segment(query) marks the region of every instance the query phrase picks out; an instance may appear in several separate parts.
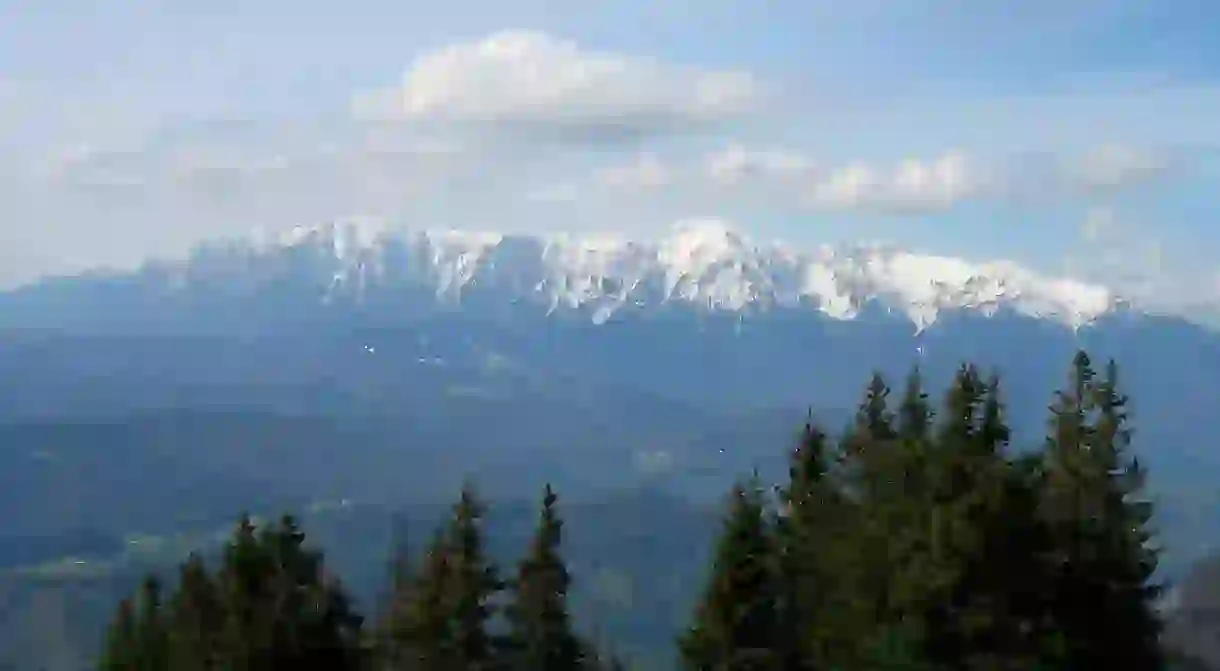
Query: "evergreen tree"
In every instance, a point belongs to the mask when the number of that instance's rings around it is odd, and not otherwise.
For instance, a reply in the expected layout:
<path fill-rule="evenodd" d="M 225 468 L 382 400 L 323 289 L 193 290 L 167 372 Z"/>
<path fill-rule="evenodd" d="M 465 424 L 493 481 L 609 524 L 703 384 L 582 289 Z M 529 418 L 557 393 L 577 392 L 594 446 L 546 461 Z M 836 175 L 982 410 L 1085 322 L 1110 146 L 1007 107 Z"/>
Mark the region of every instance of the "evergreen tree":
<path fill-rule="evenodd" d="M 426 550 L 418 574 L 400 583 L 394 597 L 394 608 L 398 609 L 389 632 L 394 653 L 387 668 L 395 671 L 447 671 L 456 667 L 457 652 L 455 648 L 454 630 L 448 598 L 452 574 L 451 551 L 444 533 L 438 529 Z"/>
<path fill-rule="evenodd" d="M 927 588 L 922 598 L 928 658 L 943 668 L 974 669 L 1027 669 L 1038 660 L 1039 635 L 1037 623 L 1040 612 L 1036 595 L 1040 587 L 1039 528 L 1036 512 L 1036 491 L 1024 472 L 1008 459 L 1007 451 L 1011 433 L 1006 421 L 999 381 L 995 376 L 985 383 L 973 366 L 962 367 L 947 395 L 935 462 L 938 473 L 932 504 L 933 531 L 932 558 L 934 580 L 923 579 Z"/>
<path fill-rule="evenodd" d="M 702 671 L 713 670 L 738 671 L 782 668 L 776 649 L 781 639 L 778 631 L 777 582 L 775 575 L 773 534 L 767 523 L 765 502 L 756 481 L 745 487 L 737 484 L 733 489 L 723 531 L 717 547 L 710 576 L 702 598 L 696 608 L 693 627 L 678 641 L 684 668 Z"/>
<path fill-rule="evenodd" d="M 269 667 L 271 663 L 269 655 L 272 650 L 273 622 L 269 609 L 274 603 L 272 596 L 272 578 L 273 570 L 269 554 L 257 535 L 257 530 L 251 517 L 244 514 L 224 550 L 217 578 L 218 593 L 223 604 L 224 618 L 218 639 L 219 657 L 225 663 L 242 670 Z"/>
<path fill-rule="evenodd" d="M 140 643 L 135 603 L 129 598 L 125 598 L 120 601 L 114 618 L 107 633 L 103 651 L 99 658 L 98 667 L 99 671 L 126 671 L 137 667 L 141 652 L 139 648 Z"/>
<path fill-rule="evenodd" d="M 379 669 L 394 669 L 403 668 L 407 665 L 411 651 L 409 638 L 416 583 L 420 580 L 410 559 L 410 549 L 407 543 L 405 525 L 396 518 L 393 529 L 387 591 L 382 597 L 373 634 L 375 655 Z"/>
<path fill-rule="evenodd" d="M 1158 669 L 1165 663 L 1159 644 L 1160 622 L 1154 604 L 1159 588 L 1150 582 L 1157 564 L 1149 527 L 1151 504 L 1142 494 L 1145 474 L 1139 462 L 1127 454 L 1131 437 L 1126 397 L 1120 392 L 1116 365 L 1111 362 L 1103 379 L 1098 380 L 1087 354 L 1081 352 L 1075 357 L 1068 389 L 1058 393 L 1052 409 L 1051 429 L 1046 448 L 1046 484 L 1042 508 L 1054 543 L 1050 560 L 1057 569 L 1052 608 L 1053 625 L 1062 633 L 1066 642 L 1064 665 L 1084 671 L 1107 668 Z"/>
<path fill-rule="evenodd" d="M 463 488 L 448 531 L 447 543 L 450 556 L 448 587 L 446 591 L 447 604 L 452 620 L 452 635 L 458 668 L 480 671 L 496 667 L 496 644 L 488 629 L 488 625 L 493 616 L 493 601 L 503 587 L 494 565 L 486 554 L 483 526 L 485 511 L 472 486 L 468 484 Z"/>
<path fill-rule="evenodd" d="M 167 668 L 169 661 L 169 627 L 162 601 L 162 588 L 160 580 L 156 576 L 150 575 L 144 579 L 140 589 L 139 608 L 137 618 L 137 646 L 140 651 L 139 659 L 133 669 L 153 671 Z"/>
<path fill-rule="evenodd" d="M 933 425 L 934 415 L 926 392 L 923 387 L 921 374 L 918 367 L 914 367 L 908 375 L 898 414 L 898 435 L 908 441 L 924 441 L 928 439 L 930 431 Z"/>
<path fill-rule="evenodd" d="M 841 574 L 853 559 L 844 551 L 843 534 L 847 533 L 850 520 L 844 517 L 848 509 L 831 471 L 834 457 L 827 437 L 810 419 L 803 428 L 797 447 L 790 456 L 789 483 L 780 493 L 781 513 L 775 520 L 777 555 L 777 616 L 780 620 L 777 632 L 776 650 L 786 669 L 821 669 L 843 645 L 836 635 L 846 627 L 847 610 L 835 605 L 842 596 Z"/>
<path fill-rule="evenodd" d="M 175 671 L 203 671 L 215 668 L 218 663 L 219 645 L 218 639 L 224 620 L 223 605 L 220 601 L 216 586 L 201 558 L 193 553 L 180 568 L 177 592 L 169 600 L 169 615 L 172 625 L 169 632 L 170 664 Z"/>
<path fill-rule="evenodd" d="M 842 644 L 838 646 L 838 665 L 853 669 L 867 663 L 871 642 L 902 619 L 913 598 L 910 587 L 922 584 L 918 573 L 921 547 L 926 544 L 925 523 L 919 516 L 925 511 L 920 499 L 924 474 L 922 463 L 926 455 L 927 411 L 917 372 L 911 372 L 898 418 L 889 408 L 889 391 L 880 375 L 874 375 L 867 388 L 853 423 L 843 438 L 842 464 L 843 490 L 852 504 L 842 517 L 850 520 L 850 530 L 842 539 L 844 551 L 851 560 L 838 572 L 844 596 L 840 601 L 839 618 L 845 622 Z"/>
<path fill-rule="evenodd" d="M 858 408 L 853 422 L 846 434 L 844 442 L 845 454 L 853 456 L 863 456 L 867 448 L 886 443 L 897 435 L 895 427 L 896 419 L 888 400 L 890 390 L 881 373 L 874 373 L 866 389 L 864 397 Z"/>
<path fill-rule="evenodd" d="M 512 668 L 524 671 L 546 671 L 569 670 L 592 667 L 596 657 L 587 656 L 591 649 L 573 633 L 567 602 L 570 577 L 560 553 L 562 523 L 556 510 L 557 496 L 548 484 L 544 492 L 539 522 L 528 556 L 521 561 L 513 587 L 513 600 L 505 610 L 509 625 L 508 648 Z"/>
<path fill-rule="evenodd" d="M 162 671 L 168 668 L 169 659 L 168 640 L 169 626 L 165 619 L 162 605 L 160 581 L 152 576 L 148 576 L 142 581 L 136 599 L 127 598 L 121 601 L 114 620 L 108 633 L 106 643 L 98 665 L 102 671 L 121 669 L 125 671 Z"/>
<path fill-rule="evenodd" d="M 159 580 L 150 576 L 142 585 L 137 599 L 122 601 L 101 660 L 103 669 L 198 671 L 217 669 L 240 671 L 297 669 L 305 665 L 341 671 L 364 668 L 365 661 L 360 638 L 361 618 L 355 613 L 341 583 L 325 575 L 321 553 L 303 548 L 304 536 L 290 517 L 258 533 L 251 520 L 244 516 L 225 550 L 219 573 L 214 579 L 197 556 L 191 556 L 180 568 L 178 590 L 163 602 Z"/>

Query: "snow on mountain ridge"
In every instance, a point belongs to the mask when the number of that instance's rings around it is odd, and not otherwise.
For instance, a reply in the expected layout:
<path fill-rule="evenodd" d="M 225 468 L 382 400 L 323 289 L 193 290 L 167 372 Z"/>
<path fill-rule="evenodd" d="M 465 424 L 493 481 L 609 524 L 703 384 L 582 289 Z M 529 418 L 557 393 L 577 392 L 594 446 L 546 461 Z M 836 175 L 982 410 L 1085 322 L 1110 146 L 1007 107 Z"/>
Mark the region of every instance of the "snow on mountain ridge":
<path fill-rule="evenodd" d="M 711 310 L 744 311 L 807 304 L 835 319 L 853 319 L 870 300 L 903 314 L 922 330 L 946 311 L 965 309 L 992 314 L 1004 308 L 1035 317 L 1055 320 L 1075 328 L 1127 305 L 1106 287 L 1036 273 L 1007 261 L 972 263 L 956 258 L 916 254 L 885 246 L 823 247 L 807 253 L 778 243 L 758 245 L 720 219 L 681 221 L 657 240 L 640 241 L 612 235 L 590 236 L 569 235 L 525 236 L 454 230 L 406 231 L 359 219 L 298 229 L 276 240 L 252 246 L 253 257 L 304 249 L 332 275 L 331 290 L 359 296 L 368 284 L 385 278 L 388 272 L 430 286 L 439 298 L 459 299 L 468 292 L 489 289 L 505 290 L 513 299 L 539 302 L 551 311 L 583 309 L 599 324 L 623 308 L 643 308 L 670 302 L 683 302 Z M 408 268 L 392 267 L 405 251 Z"/>

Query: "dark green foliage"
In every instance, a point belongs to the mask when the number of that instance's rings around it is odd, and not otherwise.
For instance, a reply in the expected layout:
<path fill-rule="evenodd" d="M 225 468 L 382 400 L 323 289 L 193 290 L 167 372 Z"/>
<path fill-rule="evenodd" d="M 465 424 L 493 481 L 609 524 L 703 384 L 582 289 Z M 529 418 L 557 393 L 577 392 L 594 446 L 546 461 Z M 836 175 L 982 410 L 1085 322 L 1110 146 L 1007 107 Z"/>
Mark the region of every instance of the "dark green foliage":
<path fill-rule="evenodd" d="M 143 584 L 136 605 L 123 601 L 99 667 L 105 669 L 192 670 L 219 669 L 295 669 L 307 665 L 334 670 L 361 669 L 365 660 L 360 639 L 362 619 L 354 612 L 342 585 L 324 572 L 321 555 L 304 547 L 304 537 L 290 516 L 259 532 L 247 516 L 239 523 L 215 576 L 209 574 L 201 560 L 194 556 L 181 566 L 178 590 L 163 605 L 160 583 L 151 576 Z"/>
<path fill-rule="evenodd" d="M 777 616 L 779 620 L 777 649 L 785 668 L 808 669 L 820 668 L 845 643 L 835 635 L 845 628 L 844 609 L 834 607 L 835 599 L 841 595 L 841 580 L 852 559 L 841 551 L 845 544 L 836 541 L 847 532 L 851 520 L 848 503 L 838 489 L 831 470 L 835 457 L 827 436 L 810 421 L 803 428 L 798 445 L 791 455 L 788 484 L 780 493 L 781 512 L 775 519 L 777 554 Z M 833 622 L 826 616 L 834 612 L 841 617 Z"/>
<path fill-rule="evenodd" d="M 1151 581 L 1158 560 L 1150 532 L 1151 504 L 1142 493 L 1145 473 L 1138 461 L 1128 455 L 1131 436 L 1126 399 L 1119 387 L 1116 365 L 1110 361 L 1105 376 L 1099 379 L 1083 351 L 1075 358 L 1068 389 L 1057 394 L 1046 450 L 1046 484 L 1043 507 L 1053 544 L 1050 560 L 1057 568 L 1051 619 L 1067 640 L 1064 663 L 1074 669 L 1134 668 L 1159 668 L 1165 663 L 1159 641 L 1161 625 L 1154 603 L 1160 588 Z"/>
<path fill-rule="evenodd" d="M 734 491 L 735 507 L 721 539 L 709 589 L 681 646 L 688 668 L 776 668 L 797 669 L 983 671 L 1042 669 L 1163 668 L 1156 611 L 1150 606 L 1159 589 L 1150 582 L 1157 563 L 1149 532 L 1150 504 L 1140 497 L 1144 474 L 1138 462 L 1125 456 L 1131 435 L 1114 365 L 1098 380 L 1083 353 L 1075 361 L 1072 382 L 1054 406 L 1051 436 L 1041 454 L 1013 454 L 999 379 L 985 379 L 974 366 L 962 365 L 934 414 L 915 370 L 908 378 L 897 413 L 889 411 L 888 388 L 880 375 L 870 380 L 856 417 L 836 451 L 821 430 L 806 426 L 775 515 L 773 572 L 768 580 L 733 578 L 764 575 L 764 569 L 745 560 L 746 539 L 766 538 L 765 527 L 746 524 L 765 503 L 741 488 Z M 743 661 L 734 651 L 759 647 L 750 628 L 740 626 L 747 613 L 764 613 L 777 623 L 770 655 Z"/>
<path fill-rule="evenodd" d="M 450 550 L 443 535 L 437 531 L 426 551 L 418 575 L 402 582 L 393 600 L 393 620 L 390 627 L 393 655 L 389 660 L 389 669 L 445 670 L 452 667 L 457 654 L 451 619 L 451 608 L 448 599 L 451 577 L 451 561 Z"/>
<path fill-rule="evenodd" d="M 495 644 L 487 626 L 494 614 L 493 600 L 503 586 L 497 575 L 497 571 L 486 553 L 484 533 L 482 526 L 485 514 L 484 506 L 470 485 L 463 488 L 447 533 L 446 543 L 449 556 L 446 597 L 452 620 L 452 630 L 455 658 L 459 668 L 481 671 L 496 667 Z"/>
<path fill-rule="evenodd" d="M 773 500 L 765 495 L 757 477 L 732 489 L 701 597 L 678 647 L 682 666 L 697 671 L 1109 671 L 1161 671 L 1170 660 L 1161 647 L 1150 501 L 1142 494 L 1146 472 L 1129 454 L 1131 438 L 1128 404 L 1112 362 L 1099 377 L 1083 352 L 1074 359 L 1068 386 L 1054 397 L 1047 439 L 1039 452 L 1014 452 L 1001 385 L 968 364 L 959 369 L 934 413 L 917 370 L 908 377 L 896 412 L 890 411 L 889 388 L 878 374 L 871 379 L 854 421 L 837 442 L 809 421 L 790 457 L 788 480 Z M 97 667 L 104 670 L 242 671 L 309 668 L 396 671 L 619 669 L 622 661 L 601 654 L 577 632 L 568 607 L 572 579 L 560 549 L 566 535 L 554 491 L 546 486 L 533 538 L 509 585 L 501 581 L 486 545 L 485 507 L 469 485 L 417 558 L 396 547 L 386 596 L 369 639 L 343 585 L 325 571 L 322 555 L 304 545 L 304 535 L 290 516 L 262 529 L 243 517 L 213 573 L 194 555 L 181 566 L 175 590 L 165 597 L 160 583 L 150 577 L 116 612 Z"/>
<path fill-rule="evenodd" d="M 556 509 L 557 497 L 549 485 L 545 489 L 537 531 L 527 556 L 520 562 L 516 579 L 512 585 L 512 600 L 506 610 L 509 629 L 507 650 L 511 668 L 523 671 L 551 671 L 581 669 L 593 664 L 586 658 L 590 650 L 573 631 L 568 608 L 569 574 L 560 552 L 563 524 Z"/>
<path fill-rule="evenodd" d="M 131 599 L 123 599 L 118 606 L 116 614 L 107 634 L 105 645 L 98 664 L 99 671 L 121 671 L 134 668 L 141 653 L 135 606 Z"/>
<path fill-rule="evenodd" d="M 777 650 L 779 620 L 777 607 L 778 585 L 774 562 L 775 550 L 774 537 L 766 516 L 766 505 L 756 480 L 746 486 L 736 486 L 732 493 L 721 539 L 716 551 L 711 575 L 704 596 L 696 608 L 694 625 L 679 643 L 684 667 L 695 670 L 725 669 L 730 670 L 778 669 L 780 660 Z"/>

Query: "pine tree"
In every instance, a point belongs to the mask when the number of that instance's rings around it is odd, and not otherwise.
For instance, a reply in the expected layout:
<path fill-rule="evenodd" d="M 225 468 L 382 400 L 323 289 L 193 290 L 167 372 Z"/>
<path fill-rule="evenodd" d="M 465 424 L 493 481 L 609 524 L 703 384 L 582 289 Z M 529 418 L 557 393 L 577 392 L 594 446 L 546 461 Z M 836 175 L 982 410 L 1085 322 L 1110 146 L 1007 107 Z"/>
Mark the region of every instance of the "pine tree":
<path fill-rule="evenodd" d="M 1022 471 L 1006 455 L 1011 432 L 1006 422 L 999 381 L 995 376 L 985 383 L 973 366 L 963 366 L 946 396 L 944 417 L 936 450 L 937 485 L 932 501 L 931 573 L 921 578 L 926 590 L 918 599 L 927 606 L 923 611 L 928 659 L 944 668 L 1027 669 L 1036 661 L 1039 606 L 1035 595 L 1041 584 L 1035 489 Z"/>
<path fill-rule="evenodd" d="M 493 601 L 503 587 L 494 565 L 486 554 L 483 526 L 485 511 L 472 486 L 468 484 L 462 490 L 448 532 L 447 543 L 450 553 L 447 598 L 452 620 L 454 649 L 458 668 L 480 671 L 497 667 L 496 644 L 488 629 L 488 625 L 493 616 Z"/>
<path fill-rule="evenodd" d="M 457 667 L 452 610 L 448 597 L 451 588 L 452 570 L 452 553 L 446 535 L 439 529 L 433 536 L 426 550 L 418 573 L 401 583 L 394 596 L 394 607 L 399 609 L 389 634 L 392 640 L 393 655 L 387 668 L 391 671 L 447 671 Z"/>
<path fill-rule="evenodd" d="M 729 509 L 715 555 L 711 574 L 701 600 L 696 608 L 693 626 L 678 642 L 684 667 L 693 670 L 743 670 L 778 669 L 781 661 L 776 653 L 779 638 L 773 532 L 767 523 L 765 502 L 756 481 L 747 486 L 735 485 L 730 498 Z"/>
<path fill-rule="evenodd" d="M 880 373 L 874 373 L 866 389 L 864 397 L 858 408 L 853 422 L 846 434 L 844 442 L 846 454 L 854 456 L 864 456 L 866 448 L 874 447 L 879 443 L 883 444 L 895 438 L 897 434 L 895 427 L 896 418 L 890 409 L 888 398 L 891 391 Z"/>
<path fill-rule="evenodd" d="M 129 598 L 122 600 L 107 636 L 105 647 L 99 661 L 98 668 L 104 671 L 121 669 L 125 671 L 163 671 L 169 667 L 169 626 L 163 609 L 160 582 L 155 576 L 149 575 L 142 581 L 135 599 Z"/>
<path fill-rule="evenodd" d="M 844 550 L 852 560 L 842 567 L 838 575 L 845 596 L 840 601 L 840 619 L 847 623 L 839 649 L 838 667 L 855 668 L 868 663 L 872 642 L 902 621 L 915 597 L 913 586 L 922 586 L 922 546 L 927 544 L 924 500 L 928 423 L 931 419 L 916 371 L 908 379 L 898 417 L 889 409 L 888 389 L 880 375 L 874 375 L 867 388 L 853 424 L 843 438 L 842 463 L 843 490 L 852 504 L 843 518 L 850 518 L 851 530 L 843 539 Z"/>
<path fill-rule="evenodd" d="M 908 375 L 898 414 L 898 435 L 906 441 L 926 441 L 929 437 L 929 433 L 933 425 L 934 415 L 928 399 L 928 395 L 923 387 L 921 373 L 919 367 L 914 367 Z"/>
<path fill-rule="evenodd" d="M 272 595 L 273 568 L 269 554 L 259 538 L 252 517 L 243 515 L 224 550 L 217 578 L 217 591 L 223 605 L 224 619 L 218 639 L 219 657 L 226 664 L 238 669 L 268 668 L 272 664 L 269 656 L 273 648 L 273 619 L 270 609 L 274 602 Z"/>
<path fill-rule="evenodd" d="M 113 620 L 108 630 L 103 651 L 99 658 L 98 667 L 99 671 L 126 671 L 137 668 L 138 660 L 141 653 L 136 610 L 136 606 L 131 598 L 124 598 L 120 602 Z"/>
<path fill-rule="evenodd" d="M 321 553 L 303 548 L 304 536 L 290 517 L 258 534 L 250 518 L 244 516 L 225 552 L 219 574 L 213 579 L 198 556 L 191 556 L 180 568 L 178 590 L 163 601 L 160 581 L 151 576 L 143 582 L 137 599 L 122 601 L 101 659 L 102 669 L 201 671 L 215 669 L 284 671 L 312 664 L 337 671 L 365 668 L 360 635 L 361 622 L 340 582 L 325 575 Z"/>
<path fill-rule="evenodd" d="M 169 634 L 171 667 L 176 671 L 203 671 L 214 668 L 218 665 L 219 644 L 218 640 L 224 619 L 223 605 L 220 601 L 216 586 L 203 561 L 198 555 L 192 554 L 179 569 L 178 589 L 169 601 L 169 611 L 172 624 Z"/>
<path fill-rule="evenodd" d="M 836 601 L 842 597 L 841 572 L 852 561 L 841 540 L 849 528 L 848 509 L 831 471 L 834 458 L 827 436 L 810 419 L 802 430 L 797 447 L 790 456 L 789 483 L 780 493 L 781 513 L 775 520 L 777 563 L 777 614 L 778 622 L 776 649 L 786 669 L 821 669 L 843 645 L 835 634 L 845 628 L 846 609 L 836 607 Z"/>
<path fill-rule="evenodd" d="M 410 633 L 412 610 L 415 594 L 415 587 L 419 577 L 412 562 L 404 524 L 396 518 L 394 526 L 388 575 L 388 588 L 381 600 L 373 635 L 373 644 L 379 669 L 397 669 L 407 666 L 410 653 Z"/>
<path fill-rule="evenodd" d="M 513 587 L 513 600 L 505 610 L 509 625 L 508 648 L 512 668 L 524 671 L 550 671 L 592 668 L 595 658 L 586 657 L 590 649 L 573 631 L 567 604 L 570 577 L 559 550 L 562 536 L 562 524 L 556 508 L 557 496 L 548 484 L 544 492 L 538 527 L 527 557 L 521 561 Z"/>
<path fill-rule="evenodd" d="M 1068 390 L 1059 392 L 1052 408 L 1051 434 L 1046 447 L 1046 484 L 1042 508 L 1053 540 L 1052 564 L 1058 568 L 1051 618 L 1066 640 L 1064 665 L 1084 671 L 1107 668 L 1154 669 L 1164 665 L 1159 643 L 1160 623 L 1153 603 L 1159 590 L 1150 581 L 1156 567 L 1156 554 L 1150 547 L 1151 504 L 1142 495 L 1144 472 L 1138 461 L 1127 454 L 1131 438 L 1126 397 L 1119 391 L 1116 365 L 1111 362 L 1104 379 L 1098 381 L 1087 354 L 1080 352 L 1075 358 Z"/>
<path fill-rule="evenodd" d="M 153 671 L 167 668 L 169 661 L 169 626 L 163 606 L 161 581 L 155 575 L 148 575 L 141 584 L 137 621 L 137 646 L 140 651 L 139 659 L 133 669 Z"/>

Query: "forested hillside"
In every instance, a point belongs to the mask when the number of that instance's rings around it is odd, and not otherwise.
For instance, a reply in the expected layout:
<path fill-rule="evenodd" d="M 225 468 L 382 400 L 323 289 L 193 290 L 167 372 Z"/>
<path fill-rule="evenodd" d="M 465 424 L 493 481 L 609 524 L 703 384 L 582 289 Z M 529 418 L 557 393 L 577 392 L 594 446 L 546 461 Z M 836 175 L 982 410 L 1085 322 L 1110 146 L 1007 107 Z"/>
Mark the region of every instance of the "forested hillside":
<path fill-rule="evenodd" d="M 963 366 L 939 403 L 929 400 L 916 370 L 892 393 L 880 375 L 870 381 L 854 420 L 841 434 L 809 421 L 789 456 L 789 477 L 776 488 L 745 472 L 727 498 L 718 539 L 703 553 L 692 547 L 683 570 L 704 584 L 669 646 L 674 660 L 688 669 L 1158 669 L 1196 663 L 1164 645 L 1152 503 L 1143 492 L 1145 470 L 1131 454 L 1128 400 L 1113 362 L 1099 372 L 1081 352 L 1050 408 L 1046 441 L 1037 451 L 1012 450 L 1002 385 L 973 366 Z M 406 524 L 376 606 L 357 614 L 348 587 L 308 545 L 294 518 L 259 526 L 244 518 L 217 557 L 191 556 L 175 575 L 151 576 L 115 611 L 97 663 L 102 669 L 525 669 L 646 668 L 671 655 L 623 655 L 632 642 L 613 640 L 572 612 L 563 507 L 549 485 L 543 493 L 531 539 L 511 564 L 497 560 L 489 549 L 487 506 L 468 484 L 451 510 L 429 528 Z"/>

